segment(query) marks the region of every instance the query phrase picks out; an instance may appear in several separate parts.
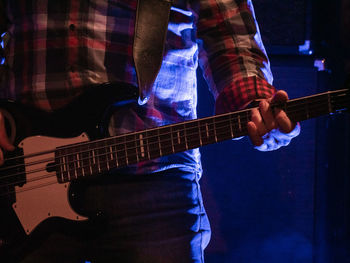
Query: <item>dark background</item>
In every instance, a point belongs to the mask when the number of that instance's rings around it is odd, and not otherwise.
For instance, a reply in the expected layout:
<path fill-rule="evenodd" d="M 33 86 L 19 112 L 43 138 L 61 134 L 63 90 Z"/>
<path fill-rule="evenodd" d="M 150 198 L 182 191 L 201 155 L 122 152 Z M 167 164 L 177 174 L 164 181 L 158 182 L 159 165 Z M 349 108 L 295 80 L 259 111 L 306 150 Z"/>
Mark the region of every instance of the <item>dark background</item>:
<path fill-rule="evenodd" d="M 303 263 L 341 263 L 350 262 L 350 207 L 349 138 L 350 131 L 349 114 L 321 117 L 303 122 L 301 134 L 287 147 L 274 152 L 262 153 L 254 150 L 247 138 L 237 141 L 229 141 L 201 148 L 204 172 L 202 179 L 202 185 L 207 211 L 211 220 L 212 232 L 212 239 L 206 251 L 206 263 L 231 263 L 235 262 L 252 263 L 298 262 Z M 253 0 L 264 43 L 268 51 L 275 80 L 274 84 L 277 88 L 287 90 L 291 98 L 342 88 L 350 68 L 350 0 L 327 1 L 289 0 Z M 213 111 L 213 100 L 202 78 L 200 84 L 198 109 L 200 117 L 211 115 Z M 314 66 L 315 60 L 325 59 L 326 70 L 320 71 Z M 299 51 L 299 46 L 304 44 L 306 40 L 310 40 L 310 47 Z"/>

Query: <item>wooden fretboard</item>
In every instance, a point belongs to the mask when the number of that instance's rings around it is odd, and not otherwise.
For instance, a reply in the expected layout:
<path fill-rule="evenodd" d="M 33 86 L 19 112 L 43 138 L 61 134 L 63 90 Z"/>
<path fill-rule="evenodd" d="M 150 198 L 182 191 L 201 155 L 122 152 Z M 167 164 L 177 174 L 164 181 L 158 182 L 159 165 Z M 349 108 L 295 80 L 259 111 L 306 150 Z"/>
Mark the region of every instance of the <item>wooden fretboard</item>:
<path fill-rule="evenodd" d="M 118 168 L 167 155 L 230 139 L 247 135 L 247 123 L 250 119 L 250 109 L 223 114 L 210 117 L 173 124 L 113 137 L 66 146 L 57 148 L 55 152 L 55 163 L 59 182 L 67 182 L 85 176 L 100 174 L 114 168 Z M 272 105 L 272 107 L 282 108 L 293 121 L 301 121 L 320 116 L 334 113 L 348 109 L 349 105 L 349 90 L 345 89 L 344 90 L 332 91 L 296 99 L 290 100 L 285 103 Z"/>

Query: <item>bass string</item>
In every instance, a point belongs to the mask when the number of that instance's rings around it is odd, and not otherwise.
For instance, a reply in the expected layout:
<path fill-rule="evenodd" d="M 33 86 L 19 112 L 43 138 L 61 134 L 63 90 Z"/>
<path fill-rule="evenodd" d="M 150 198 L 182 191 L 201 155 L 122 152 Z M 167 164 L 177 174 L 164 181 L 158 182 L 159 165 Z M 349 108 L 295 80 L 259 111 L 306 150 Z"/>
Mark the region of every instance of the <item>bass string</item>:
<path fill-rule="evenodd" d="M 173 127 L 179 126 L 183 126 L 191 122 L 201 122 L 208 119 L 219 119 L 225 115 L 231 115 L 231 121 L 235 121 L 239 119 L 245 121 L 250 117 L 240 116 L 234 116 L 235 113 L 227 113 L 221 115 L 211 116 L 207 118 L 200 119 L 194 120 L 188 122 L 172 124 L 173 125 L 162 126 L 147 130 L 135 132 L 128 134 L 124 134 L 113 137 L 108 137 L 103 139 L 92 141 L 84 142 L 76 144 L 59 147 L 59 149 L 66 149 L 74 147 L 77 148 L 83 146 L 89 148 L 89 146 L 105 141 L 114 140 L 121 138 L 123 138 L 140 135 L 140 134 L 145 133 L 147 134 L 147 131 L 156 130 L 160 130 Z M 7 158 L 6 161 L 15 161 L 24 158 L 29 158 L 55 152 L 58 148 L 53 149 L 40 152 L 33 153 L 19 157 Z M 152 139 L 157 138 L 161 136 L 171 135 L 174 131 L 171 132 L 163 133 L 150 136 L 143 137 L 142 140 L 148 140 Z M 134 142 L 141 139 L 133 139 L 128 141 L 126 140 L 116 144 L 110 146 L 117 146 L 126 144 Z M 308 108 L 313 110 L 321 108 L 324 104 L 320 104 L 315 101 L 316 104 Z M 220 120 L 213 123 L 207 123 L 207 125 L 212 125 L 219 124 L 222 122 L 226 122 L 227 120 L 221 121 Z M 289 111 L 290 114 L 294 114 L 300 111 L 300 109 L 294 110 Z M 183 131 L 187 129 L 191 129 L 193 127 L 187 128 L 186 127 L 181 130 L 176 130 L 175 132 L 179 131 Z M 107 146 L 95 147 L 96 150 L 101 149 Z M 294 108 L 299 107 L 304 105 L 292 105 Z M 245 113 L 250 111 L 252 109 L 241 111 Z M 68 154 L 82 153 L 81 151 L 79 152 L 73 152 Z M 325 105 L 328 105 L 328 101 L 324 102 Z M 204 124 L 199 127 L 204 129 Z M 55 161 L 52 159 L 44 161 Z M 309 102 L 304 102 L 301 104 L 306 104 Z M 4 168 L 0 167 L 0 172 Z M 89 149 L 85 151 L 92 150 Z"/>
<path fill-rule="evenodd" d="M 45 179 L 52 176 L 56 177 L 56 174 L 52 174 L 55 172 L 51 173 L 47 173 L 47 174 L 36 177 L 31 178 L 26 181 L 22 180 L 14 182 L 2 184 L 0 184 L 0 186 L 10 186 L 27 182 L 27 183 L 32 182 L 43 179 Z M 91 157 L 87 158 L 85 158 L 85 160 L 89 160 L 89 164 L 82 166 L 78 167 L 77 164 L 79 160 L 75 160 L 65 163 L 66 166 L 75 166 L 75 168 L 70 169 L 64 172 L 70 173 L 77 170 L 77 168 L 80 169 L 85 169 L 91 167 Z M 46 161 L 45 163 L 45 167 L 39 168 L 25 172 L 26 175 L 39 172 L 46 171 Z M 17 172 L 17 173 L 4 176 L 1 177 L 1 179 L 10 179 L 13 177 L 17 177 L 22 175 L 24 173 L 20 172 Z M 100 166 L 107 166 L 106 164 L 112 161 L 106 158 L 106 160 L 98 162 Z M 137 159 L 138 154 L 132 154 L 124 157 L 122 158 Z M 108 156 L 111 153 L 103 153 L 105 154 L 96 155 L 96 157 Z M 172 150 L 172 146 L 170 144 L 168 147 L 163 150 L 166 151 Z M 179 152 L 185 151 L 186 147 L 182 144 L 183 148 L 179 149 Z M 153 159 L 155 158 L 147 158 L 142 160 L 148 160 Z M 127 165 L 129 164 L 123 163 L 122 167 Z M 154 143 L 151 144 L 155 145 L 158 145 L 158 142 Z M 121 167 L 117 166 L 113 168 L 119 168 Z M 219 133 L 218 136 L 219 136 L 223 135 Z M 56 167 L 61 166 L 59 165 L 55 165 Z M 215 143 L 215 140 L 211 141 Z M 158 157 L 161 157 L 160 153 Z M 131 164 L 135 163 L 136 162 L 132 162 Z M 226 133 L 222 134 L 226 135 Z M 159 151 L 158 148 L 157 151 Z"/>
<path fill-rule="evenodd" d="M 41 176 L 37 178 L 31 178 L 32 180 L 33 181 L 45 178 L 48 178 L 45 175 L 43 176 Z M 34 171 L 29 171 L 29 173 L 32 173 L 40 171 L 46 170 L 46 168 L 41 170 L 36 169 L 35 171 L 33 170 Z M 76 160 L 74 160 L 70 162 L 70 166 L 72 164 L 74 164 L 78 161 Z M 9 184 L 10 185 L 21 183 L 23 183 L 23 181 L 19 182 L 17 182 Z M 107 153 L 105 154 L 101 154 L 100 156 L 108 155 L 111 153 Z M 129 156 L 129 158 L 132 158 L 136 156 L 137 155 L 133 155 Z M 105 163 L 109 162 L 110 160 L 107 159 Z M 12 176 L 17 176 L 20 174 L 15 174 L 17 175 L 9 175 Z M 72 169 L 67 172 L 69 172 L 73 170 L 77 170 L 76 169 Z M 47 174 L 47 176 L 52 176 L 51 174 Z M 82 169 L 84 169 L 84 167 L 79 167 Z M 156 144 L 158 144 L 158 142 L 153 143 Z M 186 150 L 185 148 L 182 150 Z M 10 176 L 5 176 L 8 177 Z M 4 178 L 3 176 L 2 178 Z"/>
<path fill-rule="evenodd" d="M 114 151 L 109 151 L 105 153 L 99 154 L 95 154 L 94 158 L 99 158 L 105 156 L 116 154 L 117 156 L 120 154 L 126 158 L 133 158 L 139 154 L 136 151 L 136 150 L 140 148 L 141 142 L 141 138 L 121 144 L 122 143 L 112 144 L 107 146 L 97 147 L 83 151 L 75 152 L 64 155 L 60 155 L 59 157 L 69 159 L 64 163 L 68 166 L 75 163 L 87 161 L 91 162 L 91 151 L 100 151 L 111 147 L 115 147 L 123 145 L 123 149 L 117 149 Z M 23 169 L 27 167 L 43 163 L 46 164 L 49 162 L 54 162 L 56 158 L 47 158 L 24 164 L 19 164 L 0 168 L 0 172 L 4 172 L 4 170 L 17 169 Z M 212 132 L 217 130 L 215 126 L 219 125 L 220 123 L 224 123 L 229 125 L 221 126 L 220 129 L 231 128 L 226 130 L 229 131 L 232 127 L 231 120 L 226 120 L 222 121 L 218 121 L 215 123 L 211 123 L 205 128 L 208 128 L 208 132 L 214 134 L 219 137 L 225 134 L 219 134 L 216 132 Z M 153 142 L 150 143 L 148 140 L 152 138 L 158 138 L 161 136 L 169 135 L 171 133 L 167 133 L 159 135 L 146 138 L 142 140 L 142 141 L 147 140 L 144 144 L 144 148 L 148 148 L 148 151 L 151 151 L 153 145 L 159 145 L 159 141 Z M 28 171 L 26 174 L 34 173 L 46 170 L 46 167 Z M 75 158 L 77 154 L 85 154 L 83 153 L 90 155 L 84 158 L 81 158 L 78 160 Z M 160 143 L 173 143 L 173 139 L 169 136 L 170 139 L 163 139 Z M 232 133 L 240 134 L 237 137 L 241 136 L 242 128 L 232 128 L 237 129 Z M 1 177 L 4 178 L 8 178 L 13 176 L 17 176 L 22 173 L 19 172 L 15 174 L 11 174 Z M 186 133 L 187 137 L 195 136 L 198 135 L 198 131 L 194 133 Z M 126 143 L 132 143 L 140 146 L 129 147 L 125 147 Z M 247 122 L 248 117 L 243 117 L 239 119 L 244 122 Z M 127 154 L 128 151 L 133 151 L 135 150 L 135 154 Z M 56 168 L 61 165 L 53 165 L 49 168 Z M 195 145 L 199 148 L 200 143 Z M 204 128 L 204 125 L 199 127 Z M 192 141 L 197 142 L 197 139 Z M 192 142 L 187 140 L 190 144 Z M 163 149 L 166 151 L 169 149 Z"/>
<path fill-rule="evenodd" d="M 83 160 L 74 160 L 74 157 L 73 160 L 69 162 L 65 163 L 68 165 L 72 165 L 76 166 L 76 163 L 80 161 L 85 161 Z M 27 172 L 27 174 L 33 173 L 46 170 L 46 166 L 45 168 L 37 169 L 30 171 Z M 113 153 L 109 152 L 94 156 L 97 157 L 107 156 L 110 154 L 116 153 L 119 151 L 114 151 Z M 23 173 L 18 173 L 16 174 L 11 174 L 7 176 L 3 176 L 2 178 L 8 178 L 13 176 L 17 176 Z M 137 151 L 135 155 L 125 155 L 125 158 L 129 157 L 130 159 L 138 156 L 138 155 Z M 88 157 L 84 159 L 86 160 L 91 160 L 91 157 Z M 158 142 L 154 142 L 153 144 L 158 146 Z M 150 145 L 149 143 L 148 148 L 151 148 Z M 169 149 L 163 149 L 165 151 Z M 182 149 L 185 150 L 186 150 L 186 148 Z M 89 162 L 88 166 L 89 164 L 90 166 L 90 161 Z M 220 128 L 224 128 L 226 127 L 222 127 Z M 83 168 L 85 167 L 81 167 L 79 168 Z M 108 162 L 109 160 L 105 161 Z M 220 133 L 219 136 L 221 136 Z M 226 138 L 229 139 L 229 138 L 230 137 Z M 158 155 L 161 156 L 163 155 Z M 126 165 L 128 164 L 123 164 Z M 165 142 L 167 142 L 166 140 Z M 200 146 L 199 144 L 198 146 Z M 157 149 L 156 147 L 155 149 Z M 122 152 L 124 152 L 123 150 Z M 39 161 L 38 163 L 40 163 Z M 9 169 L 8 167 L 7 169 Z"/>

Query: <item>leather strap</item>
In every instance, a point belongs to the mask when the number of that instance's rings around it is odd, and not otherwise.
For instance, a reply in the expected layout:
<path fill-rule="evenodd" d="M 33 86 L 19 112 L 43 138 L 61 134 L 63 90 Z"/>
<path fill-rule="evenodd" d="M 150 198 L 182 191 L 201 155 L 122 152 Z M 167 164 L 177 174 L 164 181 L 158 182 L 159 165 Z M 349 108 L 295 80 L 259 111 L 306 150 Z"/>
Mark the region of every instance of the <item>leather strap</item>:
<path fill-rule="evenodd" d="M 136 13 L 135 30 L 133 49 L 133 55 L 137 77 L 138 77 L 139 93 L 139 104 L 144 104 L 148 101 L 151 91 L 153 85 L 162 63 L 163 58 L 164 46 L 168 26 L 170 10 L 172 4 L 172 0 L 138 0 L 138 4 Z"/>

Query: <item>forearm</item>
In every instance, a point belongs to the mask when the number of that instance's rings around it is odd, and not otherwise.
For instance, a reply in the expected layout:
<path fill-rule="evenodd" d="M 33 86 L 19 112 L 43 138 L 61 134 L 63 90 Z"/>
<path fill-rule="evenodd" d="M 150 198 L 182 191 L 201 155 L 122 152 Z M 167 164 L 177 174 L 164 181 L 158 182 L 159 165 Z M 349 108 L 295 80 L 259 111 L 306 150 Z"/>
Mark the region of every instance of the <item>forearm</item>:
<path fill-rule="evenodd" d="M 256 98 L 266 98 L 272 96 L 275 91 L 274 87 L 270 85 L 272 82 L 272 76 L 269 65 L 268 59 L 262 44 L 259 32 L 255 19 L 253 8 L 250 1 L 230 1 L 229 5 L 225 1 L 217 0 L 210 1 L 202 0 L 199 16 L 198 25 L 198 35 L 203 41 L 203 46 L 200 53 L 200 61 L 205 77 L 211 88 L 214 95 L 217 100 L 217 108 L 226 103 L 230 110 L 239 109 L 243 107 Z"/>

